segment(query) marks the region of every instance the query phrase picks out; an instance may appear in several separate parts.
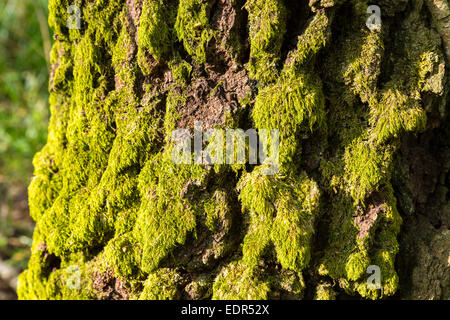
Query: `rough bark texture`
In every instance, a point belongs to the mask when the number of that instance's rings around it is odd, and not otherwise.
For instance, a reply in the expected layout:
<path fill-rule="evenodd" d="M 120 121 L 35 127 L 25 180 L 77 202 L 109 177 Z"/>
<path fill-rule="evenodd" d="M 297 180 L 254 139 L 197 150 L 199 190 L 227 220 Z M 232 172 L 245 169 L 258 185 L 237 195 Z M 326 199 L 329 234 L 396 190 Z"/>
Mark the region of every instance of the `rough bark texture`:
<path fill-rule="evenodd" d="M 19 278 L 19 298 L 46 299 L 267 299 L 327 299 L 357 297 L 376 299 L 385 297 L 449 299 L 449 167 L 448 88 L 446 70 L 449 59 L 449 8 L 447 0 L 288 0 L 49 0 L 49 23 L 55 32 L 50 85 L 51 120 L 47 145 L 34 158 L 35 176 L 29 188 L 31 217 L 37 222 L 29 267 Z M 203 121 L 203 128 L 280 129 L 280 170 L 274 177 L 262 174 L 265 165 L 175 165 L 170 157 L 174 145 L 170 135 L 175 128 L 193 128 L 195 121 Z M 368 4 L 381 6 L 382 30 L 369 30 L 366 25 Z M 67 30 L 67 7 L 74 3 L 82 9 L 81 30 Z M 368 266 L 377 264 L 381 271 L 381 290 L 367 287 Z M 75 285 L 77 269 L 81 274 L 79 287 Z"/>

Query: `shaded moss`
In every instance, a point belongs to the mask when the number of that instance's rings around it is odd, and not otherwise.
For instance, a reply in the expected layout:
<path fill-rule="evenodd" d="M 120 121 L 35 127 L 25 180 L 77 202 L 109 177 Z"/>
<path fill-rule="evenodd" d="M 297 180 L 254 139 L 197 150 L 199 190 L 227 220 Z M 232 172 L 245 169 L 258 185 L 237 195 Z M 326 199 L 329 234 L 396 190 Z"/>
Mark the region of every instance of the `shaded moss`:
<path fill-rule="evenodd" d="M 437 42 L 429 29 L 424 29 L 423 22 L 418 17 L 420 5 L 406 18 L 400 31 L 405 40 L 401 53 L 399 62 L 395 64 L 394 72 L 389 80 L 380 85 L 380 76 L 381 61 L 384 50 L 383 33 L 365 31 L 361 34 L 355 31 L 360 29 L 365 20 L 365 9 L 360 2 L 353 7 L 353 14 L 358 12 L 361 18 L 353 20 L 353 25 L 348 28 L 348 33 L 342 33 L 342 49 L 337 51 L 342 55 L 330 55 L 330 67 L 337 72 L 331 72 L 329 78 L 335 78 L 329 97 L 336 108 L 334 115 L 329 118 L 331 132 L 335 132 L 345 152 L 336 152 L 335 157 L 321 163 L 321 170 L 327 182 L 332 199 L 329 207 L 334 213 L 330 220 L 330 231 L 327 248 L 318 273 L 340 280 L 340 285 L 351 294 L 356 291 L 364 297 L 373 299 L 394 294 L 398 287 L 398 277 L 395 271 L 394 263 L 398 248 L 396 237 L 399 232 L 402 220 L 396 208 L 396 201 L 391 184 L 392 167 L 393 157 L 399 145 L 398 137 L 406 131 L 419 131 L 424 129 L 426 121 L 426 113 L 419 103 L 422 93 L 426 90 L 423 84 L 437 78 L 443 79 L 439 63 Z M 378 212 L 377 221 L 370 227 L 369 234 L 362 238 L 358 237 L 358 228 L 353 214 L 362 215 L 371 204 L 372 194 L 379 192 L 384 200 L 384 209 Z M 380 266 L 382 289 L 377 291 L 368 288 L 365 274 L 367 267 L 372 264 Z M 435 81 L 435 94 L 442 94 Z M 353 108 L 355 114 L 348 114 L 348 108 Z M 421 46 L 417 46 L 416 39 L 420 39 Z M 361 106 L 361 102 L 367 104 L 368 108 Z"/>

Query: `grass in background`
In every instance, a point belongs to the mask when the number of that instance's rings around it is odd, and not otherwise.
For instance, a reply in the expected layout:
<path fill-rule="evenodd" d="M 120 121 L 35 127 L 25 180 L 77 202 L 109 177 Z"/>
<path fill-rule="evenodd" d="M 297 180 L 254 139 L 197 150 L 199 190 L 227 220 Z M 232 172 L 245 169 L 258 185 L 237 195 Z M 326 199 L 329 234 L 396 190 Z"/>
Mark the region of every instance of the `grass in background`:
<path fill-rule="evenodd" d="M 47 25 L 48 7 L 48 0 L 0 0 L 0 7 L 0 264 L 4 264 L 18 272 L 25 267 L 28 260 L 33 225 L 28 215 L 27 197 L 26 189 L 32 175 L 32 159 L 35 153 L 45 144 L 49 114 L 48 109 L 48 89 L 49 55 L 52 39 Z M 0 282 L 2 274 L 2 270 L 0 265 Z"/>

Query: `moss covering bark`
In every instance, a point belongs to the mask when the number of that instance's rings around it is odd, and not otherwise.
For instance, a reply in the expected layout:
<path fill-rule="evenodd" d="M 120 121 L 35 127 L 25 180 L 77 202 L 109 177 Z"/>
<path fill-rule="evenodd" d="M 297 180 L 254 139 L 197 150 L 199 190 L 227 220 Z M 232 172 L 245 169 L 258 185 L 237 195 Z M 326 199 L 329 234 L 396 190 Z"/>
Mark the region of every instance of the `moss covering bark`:
<path fill-rule="evenodd" d="M 405 196 L 393 182 L 398 181 L 400 152 L 404 138 L 443 126 L 448 116 L 446 105 L 448 88 L 446 72 L 448 39 L 438 18 L 448 7 L 424 0 L 369 1 L 303 1 L 302 6 L 289 0 L 143 0 L 49 1 L 49 22 L 55 33 L 50 86 L 51 119 L 47 144 L 34 158 L 35 173 L 29 189 L 30 212 L 36 224 L 30 264 L 19 280 L 20 299 L 97 299 L 108 298 L 151 299 L 207 298 L 220 299 L 310 298 L 327 299 L 351 295 L 374 299 L 392 296 L 400 290 L 398 256 Z M 280 131 L 280 171 L 272 176 L 264 175 L 265 165 L 176 165 L 172 160 L 172 131 L 181 127 L 192 129 L 195 120 L 203 121 L 207 128 L 254 128 Z M 382 29 L 370 31 L 366 25 L 368 4 L 378 4 L 382 10 Z M 82 9 L 81 30 L 66 28 L 68 6 L 74 4 Z M 381 271 L 381 289 L 367 287 L 368 265 L 378 265 Z M 75 266 L 81 281 L 80 286 L 69 285 Z M 448 166 L 441 167 L 441 174 L 447 174 Z"/>

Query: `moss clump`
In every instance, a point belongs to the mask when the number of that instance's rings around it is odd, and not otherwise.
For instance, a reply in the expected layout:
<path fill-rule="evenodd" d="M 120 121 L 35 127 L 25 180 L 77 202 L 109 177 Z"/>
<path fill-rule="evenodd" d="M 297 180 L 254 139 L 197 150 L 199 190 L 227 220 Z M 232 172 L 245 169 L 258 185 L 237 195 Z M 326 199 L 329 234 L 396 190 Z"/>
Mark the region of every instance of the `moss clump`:
<path fill-rule="evenodd" d="M 198 300 L 203 299 L 210 299 L 212 295 L 212 288 L 214 279 L 215 278 L 208 275 L 199 275 L 201 276 L 195 278 L 195 280 L 186 285 L 185 290 L 185 291 L 189 294 L 190 298 Z"/>
<path fill-rule="evenodd" d="M 259 281 L 252 268 L 250 268 L 243 264 L 235 261 L 222 269 L 216 278 L 213 287 L 213 299 L 218 300 L 267 300 L 270 287 L 268 283 L 260 280 Z"/>
<path fill-rule="evenodd" d="M 291 53 L 279 79 L 276 83 L 269 85 L 260 91 L 256 99 L 252 114 L 256 128 L 280 130 L 280 166 L 281 174 L 270 177 L 263 174 L 263 166 L 258 167 L 251 173 L 243 175 L 238 185 L 243 208 L 249 212 L 250 218 L 248 230 L 243 243 L 243 262 L 250 268 L 255 268 L 270 247 L 270 243 L 274 244 L 276 258 L 283 268 L 299 272 L 307 266 L 310 260 L 310 243 L 314 230 L 314 223 L 319 207 L 319 195 L 318 186 L 304 173 L 299 173 L 295 159 L 301 153 L 297 137 L 302 133 L 306 133 L 313 129 L 316 123 L 323 123 L 323 94 L 310 70 L 305 64 L 325 43 L 325 38 L 321 38 L 327 28 L 327 16 L 317 15 L 299 41 L 296 49 Z"/>
<path fill-rule="evenodd" d="M 104 256 L 103 258 L 105 262 L 114 272 L 119 277 L 123 279 L 132 279 L 141 280 L 144 276 L 139 267 L 141 263 L 142 250 L 140 246 L 132 236 L 131 232 L 125 233 L 119 231 L 117 236 L 109 241 L 104 250 Z M 129 218 L 128 211 L 124 215 L 124 217 Z"/>
<path fill-rule="evenodd" d="M 296 171 L 294 158 L 298 158 L 301 152 L 298 137 L 307 133 L 314 128 L 323 126 L 325 116 L 324 107 L 324 98 L 320 79 L 314 74 L 306 62 L 311 62 L 315 53 L 326 44 L 324 34 L 328 33 L 328 18 L 323 14 L 317 14 L 303 35 L 299 38 L 297 48 L 291 53 L 279 79 L 273 84 L 269 85 L 260 91 L 256 99 L 252 114 L 256 128 L 275 129 L 280 131 L 280 166 L 282 171 L 287 170 Z"/>
<path fill-rule="evenodd" d="M 211 232 L 218 232 L 220 228 L 223 221 L 230 220 L 230 217 L 229 217 L 231 210 L 230 206 L 227 200 L 227 193 L 221 190 L 217 190 L 209 200 L 205 202 L 204 209 L 206 216 L 206 220 L 205 224 Z M 228 231 L 231 226 L 226 224 L 225 231 Z"/>
<path fill-rule="evenodd" d="M 142 245 L 143 252 L 141 268 L 146 272 L 150 272 L 157 268 L 160 262 L 175 246 L 184 244 L 188 232 L 196 230 L 196 217 L 203 203 L 191 204 L 185 199 L 181 199 L 180 194 L 186 181 L 190 179 L 199 180 L 200 184 L 204 182 L 207 175 L 204 169 L 199 165 L 184 165 L 180 168 L 173 163 L 170 157 L 166 154 L 164 158 L 157 156 L 146 164 L 140 176 L 140 192 L 142 196 L 142 202 L 134 232 L 135 237 Z M 158 169 L 164 167 L 164 172 Z M 168 212 L 172 214 L 164 214 Z"/>
<path fill-rule="evenodd" d="M 180 61 L 176 60 L 172 61 L 170 65 L 174 79 L 178 82 L 184 84 L 189 82 L 191 78 L 192 72 L 192 65 L 185 61 L 180 59 Z"/>
<path fill-rule="evenodd" d="M 29 268 L 19 276 L 18 296 L 31 300 L 52 299 L 58 300 L 63 299 L 82 300 L 95 298 L 95 293 L 93 287 L 92 276 L 94 263 L 86 261 L 82 254 L 75 254 L 61 259 L 61 258 L 49 253 L 42 241 L 42 237 L 38 226 L 34 233 L 31 259 L 29 263 Z"/>
<path fill-rule="evenodd" d="M 390 177 L 388 173 L 390 169 L 389 167 L 392 161 L 393 147 L 389 146 L 381 147 L 376 148 L 368 141 L 363 136 L 352 143 L 348 146 L 344 155 L 345 171 L 346 172 L 344 176 L 345 182 L 350 187 L 350 193 L 356 202 L 363 201 L 368 194 L 384 182 L 388 181 Z"/>
<path fill-rule="evenodd" d="M 138 50 L 137 57 L 140 68 L 144 71 L 144 74 L 149 74 L 151 70 L 148 61 L 148 55 L 150 55 L 157 61 L 170 58 L 173 51 L 173 25 L 175 24 L 176 8 L 174 3 L 160 0 L 148 0 L 143 2 L 142 7 L 142 11 L 137 32 L 138 46 Z"/>
<path fill-rule="evenodd" d="M 176 298 L 177 292 L 177 282 L 180 282 L 181 276 L 174 270 L 163 268 L 154 273 L 150 274 L 147 279 L 144 283 L 144 288 L 139 298 L 141 300 L 172 300 Z"/>
<path fill-rule="evenodd" d="M 178 8 L 178 12 L 175 25 L 175 29 L 178 39 L 182 42 L 187 53 L 192 56 L 197 63 L 204 63 L 206 60 L 206 46 L 215 34 L 209 25 L 209 17 L 211 6 L 208 1 L 186 0 L 180 0 Z"/>
<path fill-rule="evenodd" d="M 317 300 L 335 300 L 336 298 L 336 294 L 333 289 L 331 285 L 327 283 L 322 283 L 317 286 L 314 299 Z"/>
<path fill-rule="evenodd" d="M 267 176 L 259 175 L 256 169 L 252 174 L 244 175 L 239 184 L 240 196 L 244 209 L 248 209 L 250 216 L 250 224 L 248 233 L 244 239 L 243 250 L 243 261 L 249 266 L 256 266 L 264 251 L 272 240 L 275 247 L 277 259 L 284 268 L 299 272 L 308 265 L 310 258 L 310 242 L 314 229 L 314 218 L 317 213 L 319 193 L 317 185 L 305 176 L 301 176 L 298 183 L 295 179 L 270 178 Z"/>
<path fill-rule="evenodd" d="M 279 57 L 284 35 L 286 32 L 286 23 L 287 15 L 285 6 L 283 1 L 279 0 L 248 0 L 245 5 L 248 12 L 249 25 L 250 49 L 250 60 L 249 69 L 250 77 L 259 81 L 264 84 L 269 83 L 276 79 L 278 73 L 278 69 L 280 61 Z"/>

